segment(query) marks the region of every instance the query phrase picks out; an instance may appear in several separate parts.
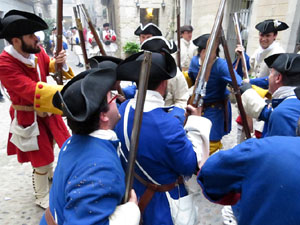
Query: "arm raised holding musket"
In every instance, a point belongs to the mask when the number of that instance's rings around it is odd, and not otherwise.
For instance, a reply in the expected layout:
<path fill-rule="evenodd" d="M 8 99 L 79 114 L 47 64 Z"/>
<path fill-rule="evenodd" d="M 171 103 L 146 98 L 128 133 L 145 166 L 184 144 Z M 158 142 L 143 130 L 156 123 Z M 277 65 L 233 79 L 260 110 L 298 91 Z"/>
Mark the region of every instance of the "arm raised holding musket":
<path fill-rule="evenodd" d="M 218 149 L 222 148 L 221 140 L 224 135 L 228 134 L 231 130 L 231 105 L 229 99 L 229 92 L 226 88 L 228 84 L 238 87 L 241 83 L 241 79 L 235 71 L 230 68 L 231 64 L 227 61 L 218 57 L 220 39 L 222 28 L 221 26 L 223 17 L 225 0 L 222 0 L 220 4 L 219 8 L 211 34 L 204 34 L 192 41 L 198 48 L 198 55 L 193 57 L 189 71 L 190 71 L 189 75 L 195 82 L 194 90 L 189 103 L 201 109 L 202 115 L 212 121 L 212 127 L 210 135 L 210 154 L 214 153 Z"/>

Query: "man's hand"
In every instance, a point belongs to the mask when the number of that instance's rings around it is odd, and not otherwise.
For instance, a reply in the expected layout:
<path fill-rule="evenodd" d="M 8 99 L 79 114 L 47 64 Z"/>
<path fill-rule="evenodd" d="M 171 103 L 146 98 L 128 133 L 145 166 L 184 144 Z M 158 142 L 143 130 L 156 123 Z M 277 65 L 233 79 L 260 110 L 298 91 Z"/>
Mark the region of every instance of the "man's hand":
<path fill-rule="evenodd" d="M 128 202 L 132 202 L 136 204 L 137 206 L 138 204 L 138 202 L 136 194 L 134 190 L 135 189 L 131 189 L 129 201 L 128 199 Z"/>
<path fill-rule="evenodd" d="M 243 83 L 244 84 L 240 87 L 240 91 L 242 95 L 246 90 L 253 88 L 251 87 L 253 86 L 249 83 Z"/>
<path fill-rule="evenodd" d="M 54 55 L 56 56 L 54 57 L 56 61 L 54 62 L 56 63 L 65 64 L 66 60 L 67 57 L 66 52 L 65 50 L 62 50 L 57 56 L 56 53 Z"/>
<path fill-rule="evenodd" d="M 185 116 L 187 117 L 191 115 L 201 116 L 202 114 L 202 107 L 196 108 L 191 105 L 189 105 L 186 107 L 186 111 Z"/>
<path fill-rule="evenodd" d="M 237 45 L 237 46 L 235 50 L 235 53 L 239 55 L 241 55 L 245 50 L 243 46 L 238 44 Z"/>

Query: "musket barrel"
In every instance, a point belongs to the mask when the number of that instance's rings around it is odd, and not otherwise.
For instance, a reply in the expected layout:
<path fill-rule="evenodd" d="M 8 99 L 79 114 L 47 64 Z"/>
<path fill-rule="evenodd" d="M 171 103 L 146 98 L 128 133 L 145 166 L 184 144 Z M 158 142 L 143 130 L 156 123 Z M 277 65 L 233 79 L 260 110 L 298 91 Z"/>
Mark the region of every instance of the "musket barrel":
<path fill-rule="evenodd" d="M 213 53 L 215 53 L 217 48 L 219 44 L 219 39 L 222 22 L 224 11 L 225 4 L 226 0 L 221 0 L 214 24 L 211 33 L 210 37 L 207 44 L 205 58 L 196 78 L 195 85 L 192 98 L 193 100 L 192 104 L 196 107 L 199 105 L 203 105 L 198 103 L 199 100 L 205 96 L 206 92 L 205 87 L 206 89 L 206 85 L 203 85 L 208 81 L 210 74 L 210 73 L 213 63 L 214 57 Z M 195 96 L 196 94 L 199 95 L 199 93 L 196 93 L 197 87 L 200 85 L 201 92 L 200 93 L 204 96 L 196 97 Z"/>
<path fill-rule="evenodd" d="M 236 36 L 237 38 L 237 43 L 240 45 L 242 45 L 242 40 L 240 30 L 238 16 L 236 11 L 234 14 L 233 20 L 235 25 Z M 244 52 L 243 51 L 241 55 L 240 56 L 240 57 L 242 61 L 243 70 L 243 74 L 245 79 L 249 79 L 249 77 L 246 61 L 244 54 Z"/>
<path fill-rule="evenodd" d="M 90 29 L 92 33 L 99 48 L 100 52 L 103 56 L 106 56 L 107 55 L 100 40 L 98 35 L 91 21 L 91 19 L 89 15 L 88 11 L 83 3 L 82 5 L 81 3 L 81 6 L 82 8 L 87 21 Z"/>
<path fill-rule="evenodd" d="M 56 57 L 62 49 L 62 28 L 63 10 L 63 0 L 57 0 L 57 10 L 56 27 L 57 31 L 56 38 Z M 58 64 L 56 64 L 56 73 L 54 76 L 57 83 L 58 84 L 62 85 L 63 84 L 62 73 L 62 64 L 60 63 Z"/>
<path fill-rule="evenodd" d="M 73 7 L 73 9 L 75 17 L 77 27 L 79 35 L 80 40 L 80 44 L 83 54 L 83 56 L 85 64 L 86 69 L 89 69 L 90 67 L 88 61 L 88 59 L 86 49 L 84 37 L 83 33 L 83 29 L 82 25 L 81 20 L 78 13 L 79 13 L 78 10 L 80 8 Z"/>
<path fill-rule="evenodd" d="M 247 138 L 248 139 L 251 137 L 250 130 L 247 119 L 246 115 L 242 102 L 240 90 L 238 86 L 236 78 L 234 72 L 231 59 L 230 56 L 226 39 L 225 40 L 223 29 L 221 35 L 221 40 L 224 51 L 225 56 L 228 66 L 229 71 L 231 76 L 232 84 L 237 102 L 239 111 L 242 118 L 243 127 Z"/>
<path fill-rule="evenodd" d="M 134 174 L 134 168 L 138 149 L 139 135 L 142 122 L 144 103 L 146 95 L 150 73 L 152 57 L 152 53 L 148 51 L 144 51 L 144 59 L 142 63 L 141 68 L 139 79 L 139 85 L 138 89 L 137 100 L 134 114 L 134 118 L 132 131 L 130 143 L 129 157 L 126 172 L 126 189 L 124 199 L 124 203 L 128 201 L 131 189 L 132 189 Z"/>

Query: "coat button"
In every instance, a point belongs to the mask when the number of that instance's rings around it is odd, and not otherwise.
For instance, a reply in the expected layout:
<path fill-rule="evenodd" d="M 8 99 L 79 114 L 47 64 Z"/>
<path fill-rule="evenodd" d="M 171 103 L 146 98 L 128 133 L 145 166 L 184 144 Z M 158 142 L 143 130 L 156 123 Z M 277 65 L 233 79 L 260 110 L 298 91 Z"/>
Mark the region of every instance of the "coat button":
<path fill-rule="evenodd" d="M 41 85 L 40 83 L 38 86 L 39 89 L 42 89 L 43 87 L 42 83 Z"/>
<path fill-rule="evenodd" d="M 38 104 L 36 104 L 35 107 L 38 108 L 41 106 Z"/>
<path fill-rule="evenodd" d="M 40 99 L 40 94 L 37 94 L 36 97 L 36 99 Z"/>

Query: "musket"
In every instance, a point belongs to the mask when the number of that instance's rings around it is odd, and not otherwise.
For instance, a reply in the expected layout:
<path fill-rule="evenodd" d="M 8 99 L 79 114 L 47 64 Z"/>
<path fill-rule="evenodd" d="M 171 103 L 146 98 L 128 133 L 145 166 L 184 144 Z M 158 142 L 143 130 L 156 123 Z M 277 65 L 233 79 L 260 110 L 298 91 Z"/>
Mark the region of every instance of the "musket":
<path fill-rule="evenodd" d="M 83 11 L 83 13 L 86 19 L 90 29 L 92 33 L 99 48 L 100 52 L 103 56 L 106 56 L 107 55 L 99 38 L 98 34 L 95 29 L 91 21 L 91 19 L 89 15 L 88 11 L 85 6 L 85 4 L 81 4 L 81 7 Z"/>
<path fill-rule="evenodd" d="M 100 52 L 103 56 L 105 56 L 107 55 L 99 38 L 98 34 L 95 29 L 91 21 L 91 19 L 89 15 L 88 11 L 85 6 L 86 5 L 82 4 L 80 5 L 85 18 L 86 18 L 87 22 L 92 33 L 99 48 Z M 125 97 L 125 95 L 119 83 L 117 86 L 118 95 L 119 94 Z"/>
<path fill-rule="evenodd" d="M 224 51 L 225 56 L 230 74 L 231 76 L 232 84 L 234 91 L 235 96 L 237 101 L 238 108 L 242 119 L 243 126 L 245 133 L 247 139 L 249 139 L 251 137 L 250 130 L 248 123 L 247 118 L 242 102 L 240 90 L 238 86 L 237 82 L 233 68 L 232 63 L 229 52 L 227 42 L 225 38 L 223 28 L 222 30 L 221 37 L 221 41 Z"/>
<path fill-rule="evenodd" d="M 233 21 L 234 21 L 235 33 L 236 31 L 237 44 L 242 45 L 242 40 L 240 30 L 238 16 L 236 11 L 234 14 Z M 242 54 L 238 57 L 240 58 L 242 62 L 243 74 L 244 79 L 249 79 L 248 71 L 245 57 L 244 52 L 242 52 Z"/>
<path fill-rule="evenodd" d="M 62 48 L 62 41 L 63 43 L 62 34 L 62 28 L 63 10 L 63 0 L 57 0 L 57 16 L 56 20 L 57 24 L 56 29 L 57 29 L 56 40 L 56 52 L 55 54 L 56 56 L 61 52 Z M 55 73 L 52 77 L 54 78 L 57 83 L 57 84 L 61 85 L 63 84 L 62 73 L 62 63 L 56 63 L 55 66 Z"/>
<path fill-rule="evenodd" d="M 85 66 L 87 70 L 88 69 L 90 68 L 88 61 L 87 53 L 85 43 L 83 32 L 83 28 L 82 26 L 81 19 L 80 19 L 78 10 L 74 5 L 73 9 L 76 22 L 76 25 L 78 30 L 80 41 L 80 45 L 83 53 L 83 57 L 85 62 Z"/>
<path fill-rule="evenodd" d="M 181 47 L 181 39 L 180 22 L 180 0 L 177 0 L 177 10 L 176 8 L 177 14 L 177 65 L 180 69 L 181 71 L 181 51 L 180 53 Z"/>
<path fill-rule="evenodd" d="M 217 50 L 219 43 L 219 38 L 223 15 L 224 13 L 224 9 L 226 0 L 221 0 L 214 24 L 211 32 L 210 37 L 207 43 L 206 50 L 205 58 L 198 73 L 195 83 L 193 93 L 189 101 L 189 103 L 195 107 L 199 108 L 199 107 L 203 108 L 203 98 L 205 97 L 206 93 L 206 87 L 210 74 L 212 66 L 214 62 L 216 50 Z"/>
<path fill-rule="evenodd" d="M 130 142 L 128 164 L 126 170 L 126 189 L 124 199 L 124 204 L 128 201 L 130 196 L 130 192 L 132 188 L 134 175 L 134 169 L 138 148 L 140 128 L 141 128 L 145 98 L 148 85 L 148 80 L 149 80 L 152 58 L 152 53 L 148 51 L 144 51 L 144 59 L 142 63 L 139 78 L 139 84 L 136 104 L 135 108 L 133 125 Z"/>

